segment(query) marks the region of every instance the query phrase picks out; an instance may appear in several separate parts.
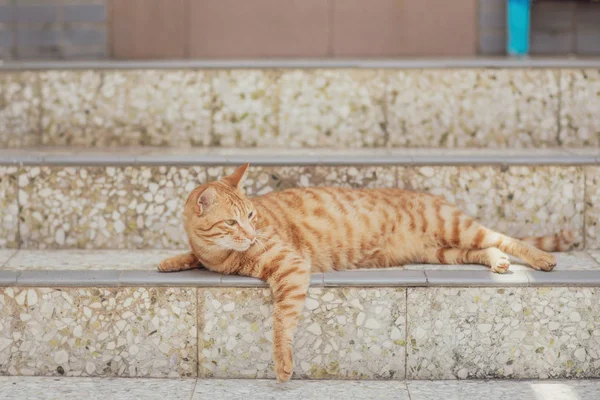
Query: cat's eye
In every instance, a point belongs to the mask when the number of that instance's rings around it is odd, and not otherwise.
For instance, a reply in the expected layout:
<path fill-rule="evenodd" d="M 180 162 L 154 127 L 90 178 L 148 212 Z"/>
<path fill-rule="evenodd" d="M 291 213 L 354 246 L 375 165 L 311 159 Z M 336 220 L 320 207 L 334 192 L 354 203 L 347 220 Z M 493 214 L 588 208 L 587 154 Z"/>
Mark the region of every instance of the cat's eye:
<path fill-rule="evenodd" d="M 231 220 L 225 220 L 225 223 L 230 226 L 232 226 L 236 224 L 237 222 L 235 220 L 229 219 Z"/>
<path fill-rule="evenodd" d="M 251 211 L 248 215 L 248 218 L 251 219 L 255 216 L 255 211 Z"/>

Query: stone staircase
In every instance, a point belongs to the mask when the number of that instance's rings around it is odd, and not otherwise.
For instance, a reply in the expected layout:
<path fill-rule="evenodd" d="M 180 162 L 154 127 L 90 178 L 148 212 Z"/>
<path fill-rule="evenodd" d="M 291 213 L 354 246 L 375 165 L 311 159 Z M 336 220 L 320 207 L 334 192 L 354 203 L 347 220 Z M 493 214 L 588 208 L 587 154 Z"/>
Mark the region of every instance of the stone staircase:
<path fill-rule="evenodd" d="M 296 379 L 371 379 L 600 378 L 600 213 L 595 205 L 600 201 L 600 64 L 592 62 L 475 62 L 458 64 L 430 63 L 331 64 L 326 68 L 277 64 L 254 65 L 146 64 L 75 64 L 66 70 L 47 65 L 7 65 L 0 72 L 0 327 L 0 375 L 22 375 L 112 377 L 274 378 L 271 359 L 272 310 L 269 289 L 259 280 L 198 270 L 165 275 L 155 271 L 156 262 L 186 248 L 180 217 L 185 196 L 196 184 L 221 177 L 238 164 L 252 162 L 245 189 L 250 196 L 297 186 L 397 187 L 428 191 L 445 197 L 490 226 L 515 236 L 548 234 L 570 226 L 577 242 L 573 252 L 558 254 L 559 265 L 551 274 L 534 271 L 515 260 L 511 274 L 497 276 L 481 266 L 408 265 L 386 270 L 341 272 L 314 275 L 294 346 Z"/>

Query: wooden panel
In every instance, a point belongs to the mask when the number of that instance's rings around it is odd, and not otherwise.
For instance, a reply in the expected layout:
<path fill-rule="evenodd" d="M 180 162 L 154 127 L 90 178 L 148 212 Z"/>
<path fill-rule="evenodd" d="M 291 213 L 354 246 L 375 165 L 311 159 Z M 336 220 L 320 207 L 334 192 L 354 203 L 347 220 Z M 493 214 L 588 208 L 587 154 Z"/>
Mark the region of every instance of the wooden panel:
<path fill-rule="evenodd" d="M 334 0 L 334 40 L 333 47 L 335 56 L 352 57 L 439 56 L 446 55 L 475 55 L 477 48 L 477 0 L 368 0 Z"/>
<path fill-rule="evenodd" d="M 403 15 L 401 2 L 397 0 L 334 0 L 333 32 L 333 51 L 335 56 L 346 57 L 391 57 L 401 55 L 403 48 L 402 31 Z"/>
<path fill-rule="evenodd" d="M 283 57 L 324 57 L 328 55 L 330 30 L 331 0 L 192 0 L 190 11 L 190 53 L 192 58 L 218 57 L 222 58 Z"/>
<path fill-rule="evenodd" d="M 110 4 L 111 10 L 110 33 L 113 59 L 149 59 L 172 58 L 185 58 L 187 53 L 188 25 L 187 11 L 189 7 L 188 0 L 111 0 Z"/>
<path fill-rule="evenodd" d="M 418 1 L 412 0 L 403 0 L 403 29 L 402 40 L 404 44 L 402 55 L 407 56 L 468 56 L 475 55 L 477 50 L 477 0 L 422 0 Z"/>

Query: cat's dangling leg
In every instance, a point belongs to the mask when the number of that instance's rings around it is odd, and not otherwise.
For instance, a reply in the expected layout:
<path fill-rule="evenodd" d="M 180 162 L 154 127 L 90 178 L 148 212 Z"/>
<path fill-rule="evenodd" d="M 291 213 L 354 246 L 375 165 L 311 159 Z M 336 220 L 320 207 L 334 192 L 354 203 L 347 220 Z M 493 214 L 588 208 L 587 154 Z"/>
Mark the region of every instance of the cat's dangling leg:
<path fill-rule="evenodd" d="M 453 248 L 427 248 L 420 256 L 418 261 L 423 263 L 440 264 L 480 264 L 490 267 L 493 272 L 500 273 L 505 273 L 511 265 L 508 256 L 497 248 L 491 247 L 490 248 L 473 250 Z"/>
<path fill-rule="evenodd" d="M 190 252 L 190 253 L 183 254 L 168 258 L 160 262 L 156 269 L 162 272 L 173 272 L 186 270 L 193 269 L 198 267 L 198 259 L 194 253 Z"/>
<path fill-rule="evenodd" d="M 293 335 L 303 307 L 310 280 L 310 265 L 303 259 L 291 251 L 278 251 L 277 254 L 261 263 L 262 265 L 256 276 L 268 282 L 272 291 L 274 302 L 273 337 L 273 353 L 276 377 L 281 382 L 289 381 L 293 372 L 293 354 L 292 349 Z"/>

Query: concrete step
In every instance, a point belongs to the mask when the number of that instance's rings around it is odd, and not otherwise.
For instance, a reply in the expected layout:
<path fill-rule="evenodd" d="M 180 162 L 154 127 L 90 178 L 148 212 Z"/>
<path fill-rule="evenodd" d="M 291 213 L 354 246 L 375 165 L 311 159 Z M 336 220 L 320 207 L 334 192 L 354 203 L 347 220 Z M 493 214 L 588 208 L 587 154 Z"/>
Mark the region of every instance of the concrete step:
<path fill-rule="evenodd" d="M 327 147 L 340 148 L 406 147 L 477 148 L 600 147 L 600 126 L 596 117 L 599 108 L 600 64 L 597 60 L 582 62 L 576 60 L 514 63 L 498 61 L 418 61 L 338 63 L 310 62 L 284 63 L 133 63 L 6 65 L 0 73 L 0 147 L 17 147 L 35 145 L 124 146 L 128 145 L 305 148 Z"/>
<path fill-rule="evenodd" d="M 513 380 L 497 381 L 407 381 L 384 382 L 364 381 L 313 381 L 291 382 L 283 384 L 265 380 L 200 380 L 93 378 L 0 377 L 0 391 L 6 400 L 25 400 L 34 399 L 61 400 L 78 400 L 82 398 L 98 399 L 107 398 L 118 400 L 135 400 L 143 398 L 150 400 L 199 400 L 209 398 L 216 400 L 242 400 L 258 398 L 268 400 L 277 400 L 283 398 L 291 400 L 332 400 L 341 399 L 356 400 L 369 399 L 392 400 L 477 400 L 483 398 L 491 400 L 503 400 L 507 398 L 513 398 L 521 400 L 596 400 L 600 391 L 600 380 L 517 381 Z"/>
<path fill-rule="evenodd" d="M 478 266 L 449 266 L 407 265 L 392 269 L 314 274 L 294 342 L 295 379 L 488 379 L 600 378 L 600 254 L 596 252 L 558 253 L 558 267 L 548 274 L 514 264 L 510 274 L 498 275 Z M 162 251 L 4 251 L 0 255 L 0 375 L 244 378 L 274 378 L 272 359 L 272 294 L 262 281 L 245 277 L 222 276 L 202 269 L 163 275 L 152 270 L 157 261 L 174 253 Z"/>
<path fill-rule="evenodd" d="M 595 149 L 523 149 L 519 150 L 461 149 L 370 149 L 336 150 L 211 149 L 161 150 L 145 148 L 84 150 L 64 148 L 32 148 L 0 151 L 0 248 L 48 249 L 57 248 L 118 249 L 122 248 L 169 249 L 186 247 L 181 218 L 182 207 L 189 191 L 200 183 L 219 178 L 244 162 L 253 162 L 245 184 L 247 195 L 254 196 L 291 187 L 318 186 L 342 186 L 359 188 L 394 187 L 426 191 L 443 196 L 490 227 L 514 236 L 549 234 L 568 226 L 574 231 L 578 249 L 600 249 L 600 214 L 594 205 L 600 201 L 600 153 Z"/>

